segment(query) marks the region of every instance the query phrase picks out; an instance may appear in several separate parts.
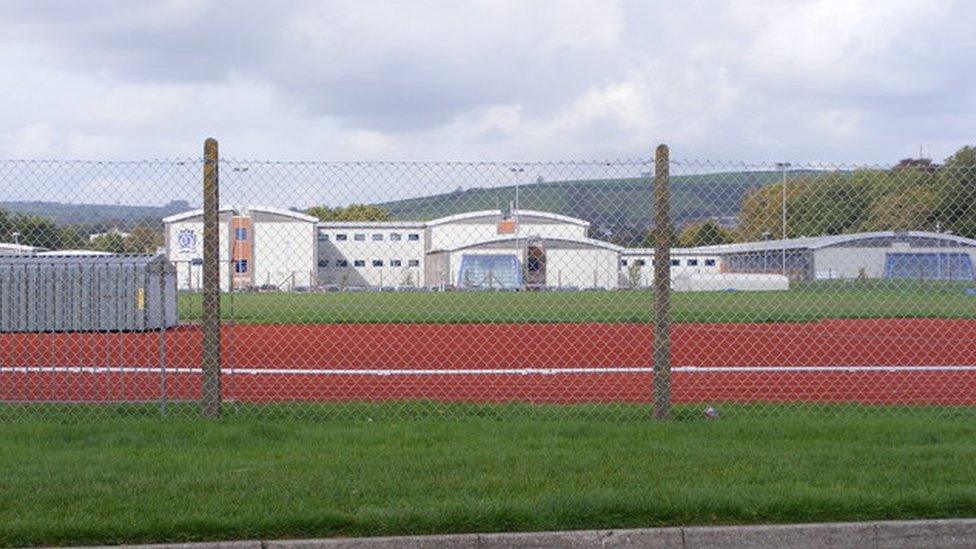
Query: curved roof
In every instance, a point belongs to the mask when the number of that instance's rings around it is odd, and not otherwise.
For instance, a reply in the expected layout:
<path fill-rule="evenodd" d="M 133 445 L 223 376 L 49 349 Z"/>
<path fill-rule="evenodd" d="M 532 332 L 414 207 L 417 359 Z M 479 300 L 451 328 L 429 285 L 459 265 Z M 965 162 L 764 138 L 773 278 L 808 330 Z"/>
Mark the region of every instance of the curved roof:
<path fill-rule="evenodd" d="M 204 211 L 203 209 L 195 209 L 188 211 L 175 214 L 162 218 L 162 223 L 170 223 L 189 219 L 203 215 Z M 219 208 L 219 213 L 230 213 L 234 212 L 234 208 L 230 207 Z"/>
<path fill-rule="evenodd" d="M 437 225 L 481 217 L 500 217 L 502 214 L 501 210 L 482 210 L 478 211 L 466 212 L 433 219 L 426 222 L 428 226 L 432 226 Z"/>
<path fill-rule="evenodd" d="M 586 227 L 591 226 L 589 222 L 582 219 L 572 217 L 556 213 L 534 210 L 519 209 L 514 211 L 514 214 L 519 217 L 533 217 L 572 224 Z M 503 214 L 501 210 L 482 210 L 478 211 L 466 212 L 434 219 L 426 223 L 431 226 L 484 217 L 494 217 L 501 218 Z"/>
<path fill-rule="evenodd" d="M 590 226 L 590 222 L 577 218 L 555 213 L 535 210 L 526 210 L 520 209 L 515 211 L 516 216 L 536 217 L 569 223 L 585 227 Z"/>
<path fill-rule="evenodd" d="M 750 242 L 705 246 L 697 248 L 701 253 L 737 253 L 787 249 L 807 249 L 814 250 L 874 238 L 893 238 L 902 237 L 935 239 L 948 241 L 963 245 L 976 247 L 976 240 L 951 234 L 922 231 L 877 231 L 836 235 L 826 235 L 822 236 Z"/>
<path fill-rule="evenodd" d="M 297 220 L 311 222 L 317 222 L 321 221 L 317 217 L 290 210 L 279 208 L 263 206 L 249 206 L 245 209 L 249 211 L 254 212 L 268 213 L 285 217 L 289 217 Z"/>
<path fill-rule="evenodd" d="M 298 212 L 280 208 L 264 206 L 248 206 L 237 208 L 228 206 L 219 209 L 219 214 L 228 213 L 234 213 L 241 211 L 260 212 L 287 217 L 302 221 L 311 222 L 318 222 L 319 218 Z M 204 213 L 202 209 L 196 209 L 185 212 L 174 214 L 163 218 L 162 223 L 170 223 L 194 218 L 200 216 Z"/>
<path fill-rule="evenodd" d="M 478 247 L 491 244 L 510 242 L 516 242 L 532 240 L 540 240 L 544 242 L 565 242 L 610 250 L 618 253 L 624 249 L 619 246 L 600 240 L 585 238 L 567 237 L 561 236 L 557 237 L 529 236 L 520 236 L 509 235 L 470 243 L 466 243 L 450 248 L 443 248 L 430 250 L 429 252 L 451 252 Z"/>

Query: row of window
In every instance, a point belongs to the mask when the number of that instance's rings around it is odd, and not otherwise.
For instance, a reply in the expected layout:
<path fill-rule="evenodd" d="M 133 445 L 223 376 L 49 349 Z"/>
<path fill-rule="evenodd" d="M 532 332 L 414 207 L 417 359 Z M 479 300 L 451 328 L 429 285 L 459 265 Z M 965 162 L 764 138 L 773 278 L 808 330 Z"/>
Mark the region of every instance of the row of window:
<path fill-rule="evenodd" d="M 329 241 L 332 237 L 336 241 L 348 241 L 348 234 L 342 233 L 337 233 L 330 237 L 330 233 L 319 232 L 318 236 L 318 240 L 323 241 Z M 384 241 L 386 237 L 381 233 L 371 233 L 370 240 L 375 242 Z M 402 241 L 403 237 L 402 233 L 390 233 L 388 239 L 391 241 Z M 352 235 L 354 241 L 366 241 L 367 234 L 363 233 L 356 233 Z M 407 233 L 407 240 L 416 242 L 420 240 L 420 233 Z"/>
<path fill-rule="evenodd" d="M 349 267 L 349 261 L 344 259 L 340 259 L 332 261 L 325 259 L 318 260 L 318 267 L 323 268 L 332 266 L 337 267 Z M 403 261 L 399 259 L 393 259 L 389 261 L 389 267 L 403 267 Z M 420 260 L 412 259 L 407 261 L 407 267 L 420 267 Z M 370 264 L 374 267 L 384 267 L 384 260 L 373 259 Z M 366 267 L 366 260 L 353 260 L 353 267 Z"/>
<path fill-rule="evenodd" d="M 699 259 L 685 259 L 685 265 L 691 267 L 699 266 Z M 716 265 L 716 259 L 704 259 L 704 266 L 712 267 Z M 673 266 L 681 266 L 682 264 L 681 259 L 671 259 L 670 264 Z M 642 259 L 636 260 L 636 264 L 640 266 L 645 266 L 647 262 Z M 628 259 L 624 259 L 620 261 L 622 266 L 628 266 Z"/>

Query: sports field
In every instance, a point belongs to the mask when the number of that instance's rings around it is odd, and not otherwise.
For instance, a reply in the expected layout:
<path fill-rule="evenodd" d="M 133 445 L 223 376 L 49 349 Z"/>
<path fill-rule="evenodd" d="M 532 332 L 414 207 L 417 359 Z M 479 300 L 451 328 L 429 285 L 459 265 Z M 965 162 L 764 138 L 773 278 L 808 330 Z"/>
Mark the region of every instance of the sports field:
<path fill-rule="evenodd" d="M 630 322 L 639 323 L 652 321 L 652 293 L 644 291 L 510 292 L 343 292 L 321 293 L 238 293 L 223 296 L 222 317 L 239 323 L 395 323 L 408 322 L 421 323 Z M 856 281 L 794 283 L 790 292 L 689 292 L 672 294 L 672 315 L 676 322 L 804 322 L 825 319 L 900 318 L 949 318 L 976 319 L 976 295 L 966 294 L 967 289 L 976 287 L 976 283 Z M 199 320 L 202 308 L 200 294 L 181 294 L 180 308 L 181 318 L 188 321 Z"/>
<path fill-rule="evenodd" d="M 976 516 L 976 489 L 971 481 L 976 454 L 976 418 L 971 410 L 947 409 L 920 416 L 915 409 L 888 408 L 876 414 L 869 408 L 834 405 L 827 416 L 799 406 L 783 407 L 776 415 L 763 408 L 728 409 L 734 420 L 704 421 L 698 409 L 685 420 L 662 425 L 646 420 L 606 422 L 567 418 L 555 410 L 556 421 L 545 420 L 545 408 L 500 418 L 490 406 L 451 405 L 443 410 L 462 421 L 427 419 L 396 420 L 397 415 L 423 416 L 398 405 L 366 405 L 355 415 L 373 420 L 343 421 L 347 408 L 331 411 L 321 405 L 272 418 L 229 407 L 222 422 L 164 420 L 150 407 L 142 418 L 130 406 L 91 422 L 72 422 L 72 408 L 51 408 L 49 419 L 29 420 L 0 413 L 0 488 L 0 546 L 251 539 L 639 527 L 686 524 L 771 523 Z"/>

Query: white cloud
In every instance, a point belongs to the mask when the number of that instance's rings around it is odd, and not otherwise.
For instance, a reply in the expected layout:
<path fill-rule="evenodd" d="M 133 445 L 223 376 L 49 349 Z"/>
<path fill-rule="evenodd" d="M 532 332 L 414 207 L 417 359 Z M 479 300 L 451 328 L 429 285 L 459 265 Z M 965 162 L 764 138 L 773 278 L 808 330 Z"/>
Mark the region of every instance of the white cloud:
<path fill-rule="evenodd" d="M 370 159 L 533 158 L 649 155 L 656 142 L 669 142 L 676 156 L 770 160 L 810 158 L 878 162 L 901 158 L 925 143 L 938 158 L 971 138 L 976 119 L 976 78 L 971 73 L 976 41 L 968 27 L 966 3 L 906 1 L 714 2 L 500 1 L 343 2 L 244 3 L 175 1 L 137 4 L 104 0 L 83 4 L 25 2 L 0 8 L 0 76 L 6 84 L 0 91 L 0 156 L 158 157 L 198 155 L 203 137 L 217 135 L 227 156 L 277 158 Z"/>

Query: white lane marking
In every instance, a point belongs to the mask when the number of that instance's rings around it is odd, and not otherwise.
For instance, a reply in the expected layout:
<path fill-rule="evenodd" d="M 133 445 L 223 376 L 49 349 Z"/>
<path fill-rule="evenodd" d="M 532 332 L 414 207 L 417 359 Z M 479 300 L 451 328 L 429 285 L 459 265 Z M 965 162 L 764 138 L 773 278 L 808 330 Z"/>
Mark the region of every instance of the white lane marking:
<path fill-rule="evenodd" d="M 222 375 L 256 376 L 261 375 L 287 375 L 342 376 L 357 375 L 380 376 L 442 376 L 465 375 L 540 375 L 585 374 L 652 373 L 652 367 L 574 367 L 568 368 L 429 369 L 317 369 L 295 368 L 225 368 Z M 756 373 L 839 372 L 959 372 L 976 371 L 976 365 L 923 365 L 901 366 L 868 365 L 866 366 L 720 366 L 716 367 L 696 366 L 672 367 L 672 373 Z M 202 369 L 181 367 L 161 369 L 157 367 L 83 367 L 79 366 L 49 367 L 0 366 L 0 375 L 5 374 L 150 374 L 201 375 Z"/>

